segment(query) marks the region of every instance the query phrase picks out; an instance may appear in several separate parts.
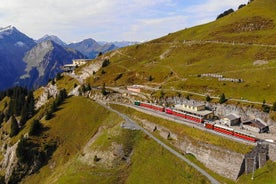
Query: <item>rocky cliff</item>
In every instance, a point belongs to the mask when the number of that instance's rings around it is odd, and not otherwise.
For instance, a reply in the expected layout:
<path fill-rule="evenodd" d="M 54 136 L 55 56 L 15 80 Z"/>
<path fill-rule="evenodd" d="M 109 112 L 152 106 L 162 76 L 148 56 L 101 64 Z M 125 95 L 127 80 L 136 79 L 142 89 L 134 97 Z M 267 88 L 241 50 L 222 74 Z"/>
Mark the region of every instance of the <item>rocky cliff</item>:
<path fill-rule="evenodd" d="M 85 58 L 86 57 L 76 50 L 71 49 L 67 49 L 59 45 L 52 41 L 48 40 L 40 43 L 27 52 L 23 60 L 26 64 L 25 72 L 20 78 L 19 84 L 26 87 L 31 88 L 36 88 L 40 86 L 48 83 L 48 81 L 56 76 L 56 74 L 62 72 L 61 67 L 66 64 L 72 63 L 73 59 Z"/>

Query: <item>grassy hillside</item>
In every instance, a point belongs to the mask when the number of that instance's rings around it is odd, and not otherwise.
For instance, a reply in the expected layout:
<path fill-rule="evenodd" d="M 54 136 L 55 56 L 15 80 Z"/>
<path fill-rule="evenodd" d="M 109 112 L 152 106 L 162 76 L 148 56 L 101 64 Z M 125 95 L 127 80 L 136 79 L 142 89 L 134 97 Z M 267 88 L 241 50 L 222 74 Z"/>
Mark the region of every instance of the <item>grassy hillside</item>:
<path fill-rule="evenodd" d="M 206 179 L 193 169 L 162 148 L 152 140 L 147 137 L 141 132 L 121 129 L 120 124 L 123 120 L 115 114 L 105 109 L 87 98 L 79 97 L 70 97 L 65 102 L 55 114 L 54 118 L 48 121 L 42 120 L 43 125 L 48 128 L 42 137 L 46 139 L 53 139 L 57 140 L 57 149 L 47 164 L 39 172 L 25 178 L 22 183 L 106 183 L 202 183 L 209 183 Z M 160 172 L 165 173 L 160 176 Z"/>
<path fill-rule="evenodd" d="M 55 114 L 51 120 L 47 121 L 42 121 L 43 125 L 49 129 L 44 136 L 58 140 L 58 147 L 47 166 L 43 167 L 39 173 L 31 175 L 29 179 L 26 179 L 26 183 L 53 183 L 63 172 L 66 167 L 66 164 L 78 154 L 83 147 L 89 140 L 97 131 L 100 126 L 104 125 L 108 127 L 113 126 L 120 121 L 120 118 L 113 114 L 105 111 L 105 109 L 85 98 L 77 97 L 72 97 L 65 101 L 65 102 Z"/>
<path fill-rule="evenodd" d="M 275 97 L 276 93 L 276 46 L 274 45 L 276 37 L 276 16 L 274 12 L 276 5 L 273 0 L 264 1 L 262 0 L 256 0 L 247 6 L 230 15 L 208 24 L 186 29 L 146 43 L 123 48 L 108 54 L 110 57 L 111 64 L 97 72 L 96 76 L 90 77 L 87 81 L 93 85 L 120 85 L 141 84 L 160 87 L 162 89 L 179 90 L 183 90 L 218 96 L 224 92 L 228 98 L 246 99 L 261 102 L 265 100 L 270 103 L 276 101 Z M 205 77 L 200 77 L 200 75 L 205 73 L 211 73 L 220 74 L 227 78 L 241 79 L 244 82 L 239 83 L 224 81 L 219 81 L 215 78 Z"/>
<path fill-rule="evenodd" d="M 275 24 L 276 16 L 275 11 L 276 5 L 274 0 L 254 0 L 253 2 L 237 11 L 227 16 L 216 21 L 189 29 L 177 32 L 166 37 L 157 40 L 160 41 L 171 41 L 194 40 L 218 40 L 234 42 L 251 43 L 271 44 L 275 44 L 276 38 L 276 29 Z"/>

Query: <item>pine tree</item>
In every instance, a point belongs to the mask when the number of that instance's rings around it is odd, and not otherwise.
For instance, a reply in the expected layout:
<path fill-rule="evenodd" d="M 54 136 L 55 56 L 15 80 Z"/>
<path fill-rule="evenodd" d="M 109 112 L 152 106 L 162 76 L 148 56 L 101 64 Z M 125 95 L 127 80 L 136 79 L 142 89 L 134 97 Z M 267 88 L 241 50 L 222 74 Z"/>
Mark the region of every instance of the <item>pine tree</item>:
<path fill-rule="evenodd" d="M 211 98 L 208 94 L 206 97 L 206 101 L 209 102 L 211 101 Z"/>
<path fill-rule="evenodd" d="M 53 115 L 52 116 L 52 112 L 48 111 L 46 113 L 45 120 L 50 120 L 51 119 Z"/>
<path fill-rule="evenodd" d="M 31 127 L 29 133 L 30 136 L 37 136 L 41 133 L 42 127 L 42 125 L 39 120 L 34 120 L 31 125 Z"/>
<path fill-rule="evenodd" d="M 1 111 L 0 114 L 0 127 L 2 123 L 3 123 L 5 115 L 4 117 L 4 115 Z"/>
<path fill-rule="evenodd" d="M 52 113 L 56 111 L 58 106 L 57 102 L 55 101 L 54 101 L 51 106 L 50 112 Z M 58 99 L 57 100 L 58 102 Z"/>
<path fill-rule="evenodd" d="M 276 111 L 276 102 L 274 102 L 272 108 L 273 111 Z"/>
<path fill-rule="evenodd" d="M 35 111 L 35 101 L 34 96 L 32 91 L 28 93 L 27 100 L 27 106 L 28 114 L 28 118 L 30 118 L 34 115 Z"/>
<path fill-rule="evenodd" d="M 26 102 L 22 109 L 20 123 L 21 126 L 25 125 L 26 121 L 27 123 L 28 117 L 28 109 L 27 104 Z"/>
<path fill-rule="evenodd" d="M 108 94 L 105 87 L 105 83 L 103 83 L 102 92 L 102 93 L 104 96 Z"/>
<path fill-rule="evenodd" d="M 11 128 L 10 137 L 12 137 L 18 134 L 19 132 L 19 128 L 18 123 L 15 117 L 13 116 L 12 115 L 11 122 Z"/>
<path fill-rule="evenodd" d="M 227 100 L 224 93 L 223 92 L 220 96 L 219 103 L 222 104 L 227 101 Z"/>

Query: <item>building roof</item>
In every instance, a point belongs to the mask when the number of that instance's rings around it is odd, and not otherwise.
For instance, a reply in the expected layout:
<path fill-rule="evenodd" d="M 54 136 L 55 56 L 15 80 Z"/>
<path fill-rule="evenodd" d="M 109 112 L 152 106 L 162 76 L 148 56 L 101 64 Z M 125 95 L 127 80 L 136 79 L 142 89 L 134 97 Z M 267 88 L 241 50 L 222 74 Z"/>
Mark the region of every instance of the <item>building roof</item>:
<path fill-rule="evenodd" d="M 226 118 L 230 120 L 230 121 L 235 120 L 241 118 L 241 117 L 236 114 L 232 113 L 230 114 L 228 114 L 228 115 L 223 118 Z"/>
<path fill-rule="evenodd" d="M 246 121 L 241 124 L 246 125 L 247 125 L 259 128 L 261 129 L 267 127 L 267 124 L 262 120 L 258 118 L 257 119 Z"/>
<path fill-rule="evenodd" d="M 205 116 L 213 113 L 213 112 L 208 110 L 204 110 L 200 111 L 192 110 L 185 108 L 181 105 L 175 105 L 175 109 L 189 113 L 198 115 L 203 116 Z"/>
<path fill-rule="evenodd" d="M 183 103 L 183 105 L 186 105 L 196 107 L 204 106 L 204 104 L 203 103 L 190 100 Z"/>

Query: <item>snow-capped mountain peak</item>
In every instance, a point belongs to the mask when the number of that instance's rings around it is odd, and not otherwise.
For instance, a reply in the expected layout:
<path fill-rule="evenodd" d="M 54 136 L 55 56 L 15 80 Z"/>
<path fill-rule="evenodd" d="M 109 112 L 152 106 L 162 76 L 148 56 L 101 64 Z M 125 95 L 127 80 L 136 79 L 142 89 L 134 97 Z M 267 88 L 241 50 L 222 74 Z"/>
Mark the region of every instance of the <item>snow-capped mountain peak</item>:
<path fill-rule="evenodd" d="M 0 34 L 2 32 L 11 31 L 17 28 L 13 27 L 15 26 L 10 25 L 6 27 L 1 28 L 3 27 L 0 27 Z"/>

